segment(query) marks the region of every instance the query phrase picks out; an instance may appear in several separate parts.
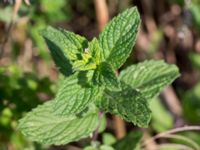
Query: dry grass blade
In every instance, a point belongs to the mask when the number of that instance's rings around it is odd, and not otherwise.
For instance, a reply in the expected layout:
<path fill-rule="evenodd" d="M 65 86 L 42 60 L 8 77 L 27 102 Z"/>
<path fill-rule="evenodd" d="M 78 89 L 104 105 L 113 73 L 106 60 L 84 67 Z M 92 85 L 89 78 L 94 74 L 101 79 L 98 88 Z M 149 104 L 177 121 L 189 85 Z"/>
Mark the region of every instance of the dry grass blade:
<path fill-rule="evenodd" d="M 5 48 L 5 46 L 8 40 L 14 24 L 16 17 L 22 2 L 22 0 L 16 0 L 15 3 L 12 15 L 12 19 L 11 22 L 10 22 L 8 27 L 6 31 L 5 30 L 6 33 L 3 41 L 0 46 L 0 58 L 3 56 Z"/>
<path fill-rule="evenodd" d="M 24 1 L 26 5 L 30 5 L 30 1 L 28 0 L 24 0 Z"/>
<path fill-rule="evenodd" d="M 200 131 L 200 126 L 186 126 L 178 128 L 177 128 L 169 130 L 170 131 L 163 132 L 159 134 L 156 135 L 155 138 L 158 138 L 164 135 L 168 134 L 172 134 L 180 132 L 190 131 L 194 131 L 195 130 Z"/>
<path fill-rule="evenodd" d="M 22 0 L 16 0 L 15 3 L 12 16 L 12 20 L 15 20 L 20 7 L 22 3 Z"/>
<path fill-rule="evenodd" d="M 107 0 L 94 0 L 95 8 L 96 12 L 96 16 L 98 24 L 98 27 L 101 32 L 109 20 L 109 15 L 107 6 L 106 1 Z"/>

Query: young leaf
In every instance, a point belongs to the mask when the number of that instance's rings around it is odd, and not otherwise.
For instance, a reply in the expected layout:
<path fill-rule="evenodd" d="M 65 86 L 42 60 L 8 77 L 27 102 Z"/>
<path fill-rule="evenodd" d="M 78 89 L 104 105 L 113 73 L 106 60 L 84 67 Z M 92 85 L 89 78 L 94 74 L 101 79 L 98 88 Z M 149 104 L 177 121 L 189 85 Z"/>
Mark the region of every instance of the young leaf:
<path fill-rule="evenodd" d="M 102 46 L 102 51 L 104 59 L 113 66 L 114 69 L 118 69 L 126 60 L 130 54 L 131 52 L 136 39 L 136 37 L 140 23 L 140 17 L 136 7 L 135 7 L 128 9 L 121 14 L 116 17 L 108 24 L 104 30 L 100 35 L 99 40 L 101 48 Z"/>
<path fill-rule="evenodd" d="M 164 87 L 165 87 L 170 84 L 179 76 L 179 72 L 178 68 L 174 65 L 170 65 L 165 63 L 162 61 L 148 60 L 150 61 L 147 61 L 133 65 L 129 67 L 121 72 L 119 77 L 121 81 L 129 85 L 136 90 L 141 92 L 146 99 L 151 99 L 158 95 Z"/>
<path fill-rule="evenodd" d="M 83 54 L 81 54 L 81 58 L 73 63 L 73 69 L 77 71 L 81 71 L 92 70 L 96 69 L 98 64 L 102 61 L 102 57 L 100 52 L 101 50 L 101 46 L 100 48 L 99 43 L 97 39 L 95 38 L 90 42 L 89 42 L 87 50 L 86 48 Z"/>
<path fill-rule="evenodd" d="M 103 58 L 101 51 L 102 51 L 102 50 L 97 39 L 95 37 L 89 44 L 88 50 L 91 55 L 94 59 L 97 65 L 101 64 L 99 63 L 102 62 Z"/>
<path fill-rule="evenodd" d="M 92 56 L 88 55 L 90 54 L 84 53 L 81 55 L 81 59 L 80 60 L 76 60 L 73 64 L 73 70 L 76 71 L 83 71 L 92 70 L 96 69 L 96 64 L 93 59 Z"/>
<path fill-rule="evenodd" d="M 41 31 L 41 34 L 44 38 L 48 46 L 55 63 L 60 71 L 66 76 L 68 76 L 72 74 L 72 62 L 70 61 L 76 60 L 78 56 L 76 56 L 80 53 L 84 52 L 84 50 L 87 46 L 87 42 L 88 42 L 85 38 L 68 31 L 66 31 L 62 29 L 58 30 L 51 27 L 49 27 Z"/>
<path fill-rule="evenodd" d="M 22 132 L 22 133 L 30 139 L 34 141 L 36 141 L 40 142 L 44 144 L 52 144 L 59 145 L 64 144 L 81 139 L 82 138 L 86 137 L 96 129 L 99 121 L 98 114 L 95 107 L 89 107 L 89 111 L 85 112 L 78 116 L 76 115 L 60 116 L 56 115 L 52 112 L 52 108 L 54 104 L 55 101 L 49 101 L 42 105 L 41 105 L 34 109 L 30 112 L 23 118 L 19 121 L 19 125 L 18 127 Z"/>
<path fill-rule="evenodd" d="M 105 85 L 103 86 L 107 86 L 105 87 L 109 89 L 115 90 L 119 88 L 119 83 L 116 75 L 112 67 L 112 66 L 105 62 L 104 62 L 100 64 L 94 72 L 93 81 L 94 83 L 99 85 L 100 86 Z"/>
<path fill-rule="evenodd" d="M 95 86 L 90 83 L 91 82 L 90 79 L 93 74 L 91 71 L 89 72 L 79 72 L 72 75 L 64 80 L 63 83 L 59 89 L 55 99 L 55 103 L 54 110 L 56 114 L 63 115 L 67 115 L 81 112 L 83 110 L 87 107 L 89 103 L 96 100 L 99 96 L 101 96 L 102 89 L 98 86 Z"/>

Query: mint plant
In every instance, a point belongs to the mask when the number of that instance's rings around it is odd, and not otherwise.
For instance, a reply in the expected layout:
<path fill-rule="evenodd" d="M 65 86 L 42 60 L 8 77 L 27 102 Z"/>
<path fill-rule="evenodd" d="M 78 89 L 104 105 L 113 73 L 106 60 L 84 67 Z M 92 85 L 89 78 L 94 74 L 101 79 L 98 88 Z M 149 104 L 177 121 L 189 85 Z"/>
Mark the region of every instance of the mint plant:
<path fill-rule="evenodd" d="M 34 109 L 19 121 L 18 127 L 25 136 L 32 140 L 47 144 L 61 145 L 87 137 L 98 128 L 100 121 L 99 112 L 109 113 L 120 116 L 123 119 L 140 127 L 147 127 L 151 118 L 151 112 L 148 106 L 149 100 L 158 95 L 164 87 L 172 83 L 179 75 L 178 68 L 174 65 L 167 64 L 162 61 L 149 60 L 130 66 L 124 70 L 117 76 L 116 70 L 122 66 L 130 54 L 134 45 L 141 20 L 137 10 L 134 6 L 120 14 L 111 21 L 100 35 L 98 39 L 96 38 L 89 42 L 86 38 L 68 31 L 61 29 L 56 29 L 49 27 L 40 32 L 48 46 L 52 56 L 59 70 L 65 77 L 65 79 L 59 88 L 55 98 Z"/>

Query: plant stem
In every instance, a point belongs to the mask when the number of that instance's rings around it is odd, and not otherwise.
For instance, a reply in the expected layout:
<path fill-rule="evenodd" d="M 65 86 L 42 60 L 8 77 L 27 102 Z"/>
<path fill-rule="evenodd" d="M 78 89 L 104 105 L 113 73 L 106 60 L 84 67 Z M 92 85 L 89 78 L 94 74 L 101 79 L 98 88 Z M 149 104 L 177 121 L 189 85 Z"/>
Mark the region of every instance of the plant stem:
<path fill-rule="evenodd" d="M 102 121 L 104 113 L 103 112 L 99 112 L 99 123 L 96 129 L 93 133 L 92 137 L 92 141 L 96 141 L 98 137 L 99 128 L 100 128 Z"/>
<path fill-rule="evenodd" d="M 154 141 L 159 138 L 164 137 L 168 135 L 180 132 L 190 131 L 194 131 L 195 130 L 200 131 L 200 126 L 185 126 L 183 127 L 172 129 L 168 131 L 160 133 L 145 141 L 144 142 L 142 145 L 142 147 L 148 144 L 149 142 Z"/>

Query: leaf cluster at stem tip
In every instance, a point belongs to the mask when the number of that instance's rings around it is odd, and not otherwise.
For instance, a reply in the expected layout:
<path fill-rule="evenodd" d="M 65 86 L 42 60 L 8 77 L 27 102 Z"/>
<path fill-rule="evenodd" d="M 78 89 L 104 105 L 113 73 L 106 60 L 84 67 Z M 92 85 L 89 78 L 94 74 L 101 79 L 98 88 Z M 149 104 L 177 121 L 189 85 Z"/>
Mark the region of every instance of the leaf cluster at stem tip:
<path fill-rule="evenodd" d="M 90 41 L 81 36 L 65 30 L 48 27 L 40 32 L 47 44 L 53 59 L 58 69 L 65 77 L 64 81 L 62 82 L 54 99 L 39 106 L 27 114 L 19 122 L 18 127 L 24 135 L 28 137 L 32 140 L 47 144 L 53 144 L 57 145 L 64 144 L 87 137 L 98 127 L 99 121 L 99 111 L 120 116 L 123 119 L 140 127 L 147 127 L 150 121 L 151 116 L 151 112 L 148 104 L 149 100 L 158 95 L 164 87 L 172 83 L 179 75 L 178 68 L 174 65 L 169 65 L 162 61 L 149 60 L 130 66 L 124 70 L 117 76 L 115 71 L 120 68 L 129 56 L 135 43 L 141 20 L 137 9 L 134 7 L 126 10 L 112 19 L 99 36 Z"/>

